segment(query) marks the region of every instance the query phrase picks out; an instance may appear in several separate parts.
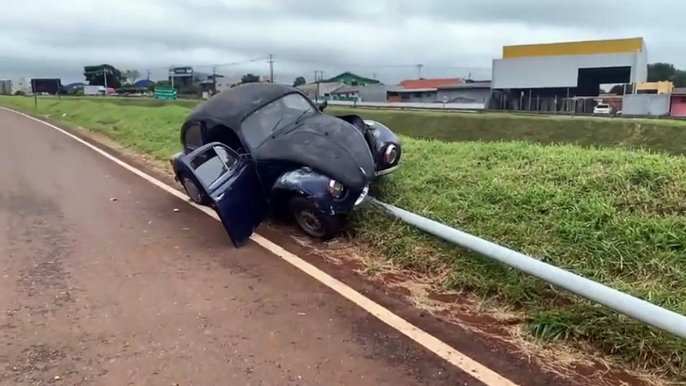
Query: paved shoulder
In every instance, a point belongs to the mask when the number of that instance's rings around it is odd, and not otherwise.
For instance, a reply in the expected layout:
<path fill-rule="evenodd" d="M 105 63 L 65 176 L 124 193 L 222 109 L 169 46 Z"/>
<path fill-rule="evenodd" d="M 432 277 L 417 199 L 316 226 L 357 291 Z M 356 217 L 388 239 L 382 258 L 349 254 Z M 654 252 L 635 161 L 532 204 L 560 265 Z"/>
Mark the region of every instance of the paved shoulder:
<path fill-rule="evenodd" d="M 174 385 L 445 385 L 479 384 L 284 262 L 254 244 L 238 250 L 233 248 L 219 223 L 67 137 L 36 122 L 5 111 L 0 111 L 0 254 L 0 307 L 6 311 L 0 317 L 0 385 L 28 385 L 58 382 L 67 385 Z"/>

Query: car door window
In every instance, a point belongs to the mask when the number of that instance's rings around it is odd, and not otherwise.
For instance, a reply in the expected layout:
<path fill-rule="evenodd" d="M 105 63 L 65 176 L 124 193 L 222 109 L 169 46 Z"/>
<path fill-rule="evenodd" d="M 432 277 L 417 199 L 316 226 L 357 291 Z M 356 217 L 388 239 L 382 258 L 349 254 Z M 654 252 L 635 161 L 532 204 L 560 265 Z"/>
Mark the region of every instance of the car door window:
<path fill-rule="evenodd" d="M 237 163 L 237 159 L 225 148 L 220 146 L 215 146 L 214 149 L 218 156 L 226 166 L 229 170 L 230 169 Z"/>
<path fill-rule="evenodd" d="M 196 156 L 191 160 L 190 164 L 193 169 L 195 174 L 200 181 L 210 192 L 237 163 L 237 159 L 226 149 L 220 146 L 215 146 Z"/>
<path fill-rule="evenodd" d="M 184 135 L 184 141 L 187 147 L 191 149 L 196 149 L 203 145 L 202 132 L 200 123 L 191 123 L 187 128 Z"/>

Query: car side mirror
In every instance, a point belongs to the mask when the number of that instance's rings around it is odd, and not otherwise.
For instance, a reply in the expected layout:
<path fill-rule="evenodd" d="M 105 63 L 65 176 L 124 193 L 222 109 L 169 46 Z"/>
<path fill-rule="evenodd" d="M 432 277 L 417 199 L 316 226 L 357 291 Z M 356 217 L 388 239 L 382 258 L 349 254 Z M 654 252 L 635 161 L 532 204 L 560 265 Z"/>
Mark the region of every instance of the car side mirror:
<path fill-rule="evenodd" d="M 328 105 L 328 101 L 324 101 L 318 104 L 318 109 L 323 112 L 326 108 Z"/>

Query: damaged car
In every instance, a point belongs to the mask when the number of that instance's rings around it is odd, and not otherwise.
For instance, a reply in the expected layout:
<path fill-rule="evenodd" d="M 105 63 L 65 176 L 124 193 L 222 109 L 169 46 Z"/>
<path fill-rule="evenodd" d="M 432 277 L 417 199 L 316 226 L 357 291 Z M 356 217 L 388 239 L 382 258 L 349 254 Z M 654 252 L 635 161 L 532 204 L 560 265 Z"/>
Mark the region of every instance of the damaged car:
<path fill-rule="evenodd" d="M 176 181 L 180 182 L 190 199 L 196 203 L 214 208 L 236 248 L 243 245 L 270 212 L 275 211 L 288 214 L 307 235 L 324 240 L 337 236 L 346 218 L 367 199 L 370 184 L 377 178 L 397 169 L 402 152 L 400 140 L 391 130 L 379 122 L 364 120 L 356 115 L 331 116 L 323 113 L 328 103 L 316 104 L 297 88 L 270 83 L 249 83 L 221 92 L 197 107 L 186 118 L 181 128 L 182 151 L 171 158 L 170 162 Z"/>

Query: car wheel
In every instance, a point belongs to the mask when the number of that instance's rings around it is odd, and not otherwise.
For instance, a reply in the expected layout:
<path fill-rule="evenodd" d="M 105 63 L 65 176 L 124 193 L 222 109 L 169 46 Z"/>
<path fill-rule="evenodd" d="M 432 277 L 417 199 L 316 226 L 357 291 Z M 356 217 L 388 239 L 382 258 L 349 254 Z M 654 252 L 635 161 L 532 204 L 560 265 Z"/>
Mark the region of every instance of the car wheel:
<path fill-rule="evenodd" d="M 335 216 L 331 216 L 321 212 L 318 208 L 307 199 L 299 196 L 291 199 L 289 206 L 292 214 L 299 227 L 307 234 L 312 237 L 326 241 L 335 237 L 340 233 L 341 227 L 341 222 L 339 218 Z"/>
<path fill-rule="evenodd" d="M 202 205 L 206 205 L 209 201 L 206 196 L 202 191 L 202 190 L 198 188 L 193 180 L 186 176 L 181 176 L 181 182 L 187 194 L 194 203 Z"/>

